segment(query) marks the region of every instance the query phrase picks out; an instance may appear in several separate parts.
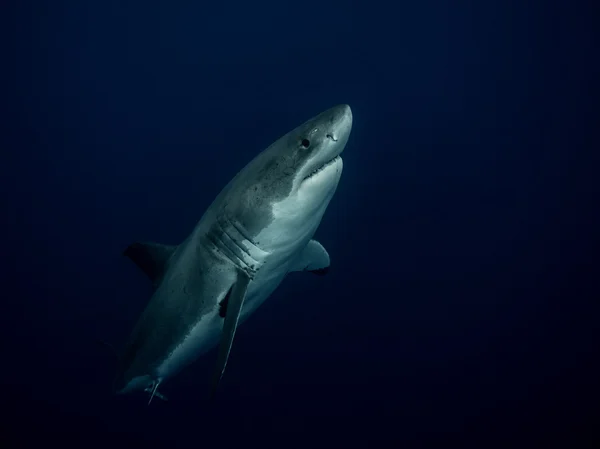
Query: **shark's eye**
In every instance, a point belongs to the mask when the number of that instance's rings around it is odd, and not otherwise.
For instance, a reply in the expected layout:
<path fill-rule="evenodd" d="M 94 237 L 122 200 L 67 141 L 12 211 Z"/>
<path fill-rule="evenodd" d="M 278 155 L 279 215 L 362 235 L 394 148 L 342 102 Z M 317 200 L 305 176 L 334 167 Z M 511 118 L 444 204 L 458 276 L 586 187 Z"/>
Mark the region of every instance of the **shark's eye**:
<path fill-rule="evenodd" d="M 304 139 L 301 141 L 301 145 L 305 148 L 309 148 L 310 144 L 310 141 L 308 139 Z"/>

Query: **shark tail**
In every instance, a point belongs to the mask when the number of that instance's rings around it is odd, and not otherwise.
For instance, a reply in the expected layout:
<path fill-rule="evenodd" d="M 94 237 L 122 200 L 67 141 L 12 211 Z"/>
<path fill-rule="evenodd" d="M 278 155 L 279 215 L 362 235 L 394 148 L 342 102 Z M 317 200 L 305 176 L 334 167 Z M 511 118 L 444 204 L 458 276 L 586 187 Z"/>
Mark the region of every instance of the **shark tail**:
<path fill-rule="evenodd" d="M 159 385 L 160 385 L 161 381 L 160 379 L 153 381 L 153 384 L 145 389 L 144 391 L 150 393 L 150 398 L 148 402 L 148 406 L 149 406 L 155 396 L 160 399 L 164 401 L 168 401 L 168 399 L 162 394 L 157 390 Z"/>

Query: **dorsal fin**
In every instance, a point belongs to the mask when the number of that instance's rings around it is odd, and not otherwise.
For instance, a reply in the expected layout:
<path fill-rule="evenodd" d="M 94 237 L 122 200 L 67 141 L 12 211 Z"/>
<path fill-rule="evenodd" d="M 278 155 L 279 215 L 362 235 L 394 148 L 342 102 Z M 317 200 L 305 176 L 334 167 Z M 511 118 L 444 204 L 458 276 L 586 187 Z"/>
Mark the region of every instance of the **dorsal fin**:
<path fill-rule="evenodd" d="M 137 242 L 128 246 L 125 250 L 123 254 L 132 260 L 150 279 L 153 283 L 157 282 L 165 271 L 167 263 L 177 247 L 155 243 L 141 243 Z"/>

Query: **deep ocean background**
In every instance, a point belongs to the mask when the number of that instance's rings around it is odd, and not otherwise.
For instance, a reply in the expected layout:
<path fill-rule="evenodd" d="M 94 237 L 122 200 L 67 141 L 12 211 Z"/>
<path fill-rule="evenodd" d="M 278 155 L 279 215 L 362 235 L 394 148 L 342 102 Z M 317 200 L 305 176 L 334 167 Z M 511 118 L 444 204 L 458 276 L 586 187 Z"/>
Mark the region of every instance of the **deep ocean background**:
<path fill-rule="evenodd" d="M 599 301 L 598 102 L 600 71 L 593 3 L 425 0 L 418 2 L 343 1 L 255 2 L 7 1 L 0 6 L 0 38 L 2 42 L 0 123 L 2 236 L 1 355 L 2 447 L 82 447 L 257 448 L 502 447 L 599 448 L 598 346 Z M 332 272 L 325 277 L 293 273 L 255 315 L 239 329 L 215 407 L 206 402 L 215 351 L 163 386 L 169 402 L 154 401 L 148 408 L 144 394 L 119 399 L 110 392 L 116 361 L 94 341 L 100 337 L 120 348 L 152 292 L 148 280 L 121 252 L 130 242 L 147 240 L 175 244 L 181 242 L 225 183 L 263 148 L 301 122 L 338 103 L 350 103 L 355 118 L 341 183 L 316 235 L 332 257 Z"/>

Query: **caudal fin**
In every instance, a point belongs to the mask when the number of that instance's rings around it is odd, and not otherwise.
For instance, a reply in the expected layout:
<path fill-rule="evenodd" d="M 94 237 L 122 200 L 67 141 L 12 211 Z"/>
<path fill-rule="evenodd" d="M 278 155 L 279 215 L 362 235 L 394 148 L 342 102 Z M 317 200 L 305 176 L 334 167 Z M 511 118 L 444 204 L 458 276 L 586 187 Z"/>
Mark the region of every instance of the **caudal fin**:
<path fill-rule="evenodd" d="M 155 396 L 160 399 L 164 401 L 168 401 L 168 400 L 164 395 L 160 393 L 157 389 L 160 383 L 160 380 L 155 380 L 152 386 L 147 387 L 144 391 L 150 393 L 150 398 L 148 402 L 149 406 L 152 401 L 152 400 Z"/>

